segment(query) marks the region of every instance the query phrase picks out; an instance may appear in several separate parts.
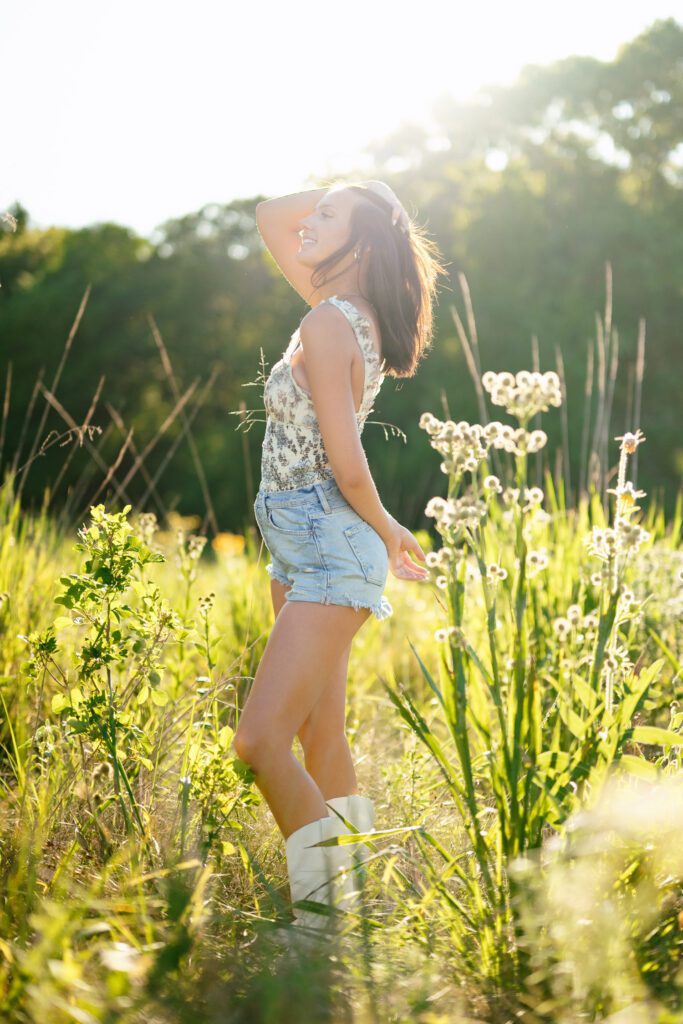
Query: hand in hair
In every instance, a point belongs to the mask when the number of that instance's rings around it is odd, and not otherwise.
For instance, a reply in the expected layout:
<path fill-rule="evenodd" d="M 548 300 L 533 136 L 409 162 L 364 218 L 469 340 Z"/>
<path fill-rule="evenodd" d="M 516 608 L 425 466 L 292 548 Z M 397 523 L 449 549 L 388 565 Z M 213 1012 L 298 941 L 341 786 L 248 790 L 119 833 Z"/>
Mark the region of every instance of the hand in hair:
<path fill-rule="evenodd" d="M 383 199 L 391 205 L 391 217 L 393 226 L 397 224 L 401 230 L 407 233 L 410 225 L 410 219 L 403 206 L 393 191 L 386 183 L 376 180 L 370 180 L 359 183 L 367 188 L 371 189 Z"/>

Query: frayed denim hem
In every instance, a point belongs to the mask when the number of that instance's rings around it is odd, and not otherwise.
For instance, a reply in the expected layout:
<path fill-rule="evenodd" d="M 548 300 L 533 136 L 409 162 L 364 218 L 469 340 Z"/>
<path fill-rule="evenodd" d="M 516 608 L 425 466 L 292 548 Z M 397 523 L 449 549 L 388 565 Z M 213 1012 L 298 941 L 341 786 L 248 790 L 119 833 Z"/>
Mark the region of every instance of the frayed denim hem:
<path fill-rule="evenodd" d="M 379 621 L 383 620 L 393 615 L 393 607 L 383 594 L 379 602 L 373 604 L 355 599 L 344 595 L 344 597 L 355 610 L 362 608 L 368 608 Z"/>
<path fill-rule="evenodd" d="M 270 577 L 276 580 L 286 586 L 289 586 L 291 582 L 288 578 L 278 571 L 272 563 L 268 563 L 265 567 L 266 571 Z"/>

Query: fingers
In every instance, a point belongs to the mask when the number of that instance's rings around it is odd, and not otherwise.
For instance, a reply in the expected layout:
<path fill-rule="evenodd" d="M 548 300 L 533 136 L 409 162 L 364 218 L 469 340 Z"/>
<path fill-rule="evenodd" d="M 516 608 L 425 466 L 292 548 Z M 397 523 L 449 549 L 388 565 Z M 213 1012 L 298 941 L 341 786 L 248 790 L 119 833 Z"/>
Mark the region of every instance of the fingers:
<path fill-rule="evenodd" d="M 403 560 L 403 568 L 409 573 L 411 578 L 422 579 L 426 578 L 429 574 L 427 569 L 424 567 L 416 565 L 411 559 L 409 554 L 406 550 L 402 552 Z"/>
<path fill-rule="evenodd" d="M 413 538 L 414 542 L 410 549 L 418 557 L 425 562 L 426 556 L 417 539 Z"/>
<path fill-rule="evenodd" d="M 421 567 L 414 564 L 409 557 L 406 552 L 401 552 L 396 561 L 389 564 L 393 575 L 401 579 L 410 580 L 423 580 L 429 573 Z"/>

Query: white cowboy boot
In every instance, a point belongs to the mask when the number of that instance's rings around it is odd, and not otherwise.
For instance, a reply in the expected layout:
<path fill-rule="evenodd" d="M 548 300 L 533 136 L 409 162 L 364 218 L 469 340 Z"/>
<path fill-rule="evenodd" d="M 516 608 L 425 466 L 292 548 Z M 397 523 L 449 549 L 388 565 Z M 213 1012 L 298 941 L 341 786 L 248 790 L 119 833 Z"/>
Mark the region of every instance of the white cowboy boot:
<path fill-rule="evenodd" d="M 336 811 L 361 833 L 368 833 L 374 830 L 375 810 L 373 802 L 368 797 L 358 794 L 326 799 L 327 806 L 332 808 L 331 815 L 337 818 Z M 356 864 L 355 870 L 350 870 L 341 884 L 342 892 L 340 899 L 340 907 L 347 910 L 357 910 L 360 888 L 364 885 L 366 874 L 362 866 L 364 862 L 361 853 L 361 843 L 340 847 L 348 852 L 348 865 L 350 869 Z"/>
<path fill-rule="evenodd" d="M 358 794 L 349 794 L 351 795 L 331 798 L 326 800 L 327 805 L 337 811 L 362 833 L 373 831 L 375 818 L 375 810 L 373 802 L 368 797 Z"/>
<path fill-rule="evenodd" d="M 343 893 L 344 884 L 342 877 L 334 878 L 341 870 L 349 866 L 349 846 L 314 846 L 320 841 L 341 835 L 346 835 L 351 832 L 338 817 L 329 815 L 306 824 L 291 834 L 285 841 L 288 872 L 292 903 L 302 900 L 310 900 L 331 907 L 337 906 Z M 293 925 L 297 930 L 297 943 L 304 935 L 313 940 L 318 936 L 334 931 L 332 919 L 328 913 L 292 907 L 295 918 Z"/>

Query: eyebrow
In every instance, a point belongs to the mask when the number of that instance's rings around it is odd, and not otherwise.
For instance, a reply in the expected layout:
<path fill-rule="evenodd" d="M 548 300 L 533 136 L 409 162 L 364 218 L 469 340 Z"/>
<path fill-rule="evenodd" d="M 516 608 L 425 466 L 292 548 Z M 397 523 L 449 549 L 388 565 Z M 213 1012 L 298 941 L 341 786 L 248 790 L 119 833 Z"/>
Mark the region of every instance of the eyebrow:
<path fill-rule="evenodd" d="M 327 202 L 320 202 L 320 203 L 316 205 L 315 209 L 322 209 L 326 207 L 330 209 L 335 209 L 334 207 L 331 203 Z"/>

